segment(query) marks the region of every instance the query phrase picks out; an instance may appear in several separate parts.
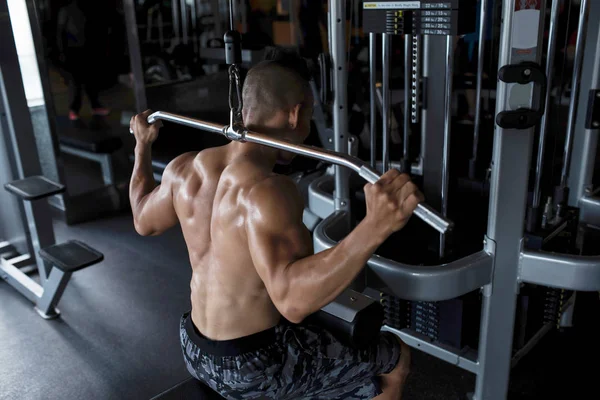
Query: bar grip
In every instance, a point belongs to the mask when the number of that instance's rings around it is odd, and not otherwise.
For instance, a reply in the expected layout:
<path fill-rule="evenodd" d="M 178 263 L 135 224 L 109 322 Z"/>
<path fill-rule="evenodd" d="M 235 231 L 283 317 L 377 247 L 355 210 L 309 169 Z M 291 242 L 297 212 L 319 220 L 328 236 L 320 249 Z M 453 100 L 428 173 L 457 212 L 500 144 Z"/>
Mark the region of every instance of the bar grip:
<path fill-rule="evenodd" d="M 414 213 L 418 217 L 426 223 L 441 233 L 445 233 L 453 229 L 453 223 L 440 214 L 430 206 L 424 203 L 420 203 Z M 381 176 L 379 173 L 365 166 L 362 166 L 358 174 L 369 183 L 373 184 L 379 180 Z"/>

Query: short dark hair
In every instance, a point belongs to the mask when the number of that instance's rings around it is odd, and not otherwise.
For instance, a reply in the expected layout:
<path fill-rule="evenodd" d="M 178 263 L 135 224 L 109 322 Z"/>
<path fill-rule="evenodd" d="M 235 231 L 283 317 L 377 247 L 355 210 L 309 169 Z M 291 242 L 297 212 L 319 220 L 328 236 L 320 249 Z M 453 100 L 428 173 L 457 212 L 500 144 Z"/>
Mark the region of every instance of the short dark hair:
<path fill-rule="evenodd" d="M 298 104 L 304 104 L 308 101 L 312 101 L 309 82 L 311 78 L 310 70 L 305 60 L 296 51 L 277 48 L 273 48 L 266 52 L 265 59 L 249 70 L 244 82 L 243 93 L 244 108 L 260 119 L 266 118 L 275 110 L 287 110 Z"/>

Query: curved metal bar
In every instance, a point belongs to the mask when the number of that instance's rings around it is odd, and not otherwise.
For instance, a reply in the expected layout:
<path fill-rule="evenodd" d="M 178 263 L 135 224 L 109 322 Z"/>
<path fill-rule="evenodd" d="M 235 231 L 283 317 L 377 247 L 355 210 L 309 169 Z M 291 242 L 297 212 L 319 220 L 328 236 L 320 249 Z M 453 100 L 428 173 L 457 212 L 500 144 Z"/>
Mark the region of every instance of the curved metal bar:
<path fill-rule="evenodd" d="M 583 256 L 536 251 L 524 250 L 521 254 L 519 269 L 519 279 L 524 282 L 533 283 L 546 286 L 571 290 L 586 291 L 600 291 L 600 256 Z"/>
<path fill-rule="evenodd" d="M 373 170 L 369 165 L 358 158 L 353 156 L 317 147 L 292 143 L 276 139 L 266 135 L 246 130 L 237 126 L 233 127 L 208 122 L 161 111 L 157 111 L 148 117 L 148 123 L 152 124 L 158 120 L 163 120 L 226 136 L 230 140 L 253 143 L 290 152 L 337 165 L 346 167 L 354 171 L 370 183 L 376 183 L 381 176 L 378 172 Z M 415 215 L 435 229 L 443 233 L 452 229 L 453 223 L 442 216 L 433 209 L 424 203 L 420 203 L 415 211 Z"/>
<path fill-rule="evenodd" d="M 374 254 L 367 262 L 370 273 L 377 277 L 385 290 L 403 299 L 417 301 L 440 301 L 455 298 L 480 288 L 490 283 L 493 263 L 493 257 L 483 250 L 467 257 L 446 264 L 431 266 L 417 266 L 400 263 Z M 326 250 L 338 244 L 337 239 L 341 239 L 345 235 L 343 222 L 346 217 L 344 212 L 335 212 L 319 224 L 314 232 L 314 242 L 315 252 Z"/>

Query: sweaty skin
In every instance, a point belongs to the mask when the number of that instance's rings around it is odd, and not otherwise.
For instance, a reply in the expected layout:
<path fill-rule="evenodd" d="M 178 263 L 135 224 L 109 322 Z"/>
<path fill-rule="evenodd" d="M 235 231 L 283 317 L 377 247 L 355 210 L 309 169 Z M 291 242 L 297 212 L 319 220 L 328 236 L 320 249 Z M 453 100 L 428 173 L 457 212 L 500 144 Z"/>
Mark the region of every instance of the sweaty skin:
<path fill-rule="evenodd" d="M 375 184 L 365 186 L 367 215 L 347 237 L 331 249 L 313 255 L 312 238 L 302 222 L 303 200 L 292 180 L 271 171 L 277 162 L 290 162 L 291 154 L 259 145 L 233 142 L 227 145 L 181 155 L 166 167 L 159 187 L 154 181 L 151 165 L 151 144 L 157 137 L 160 124 L 147 125 L 148 111 L 133 118 L 131 124 L 137 139 L 135 164 L 130 186 L 130 198 L 136 231 L 142 235 L 158 235 L 179 222 L 186 242 L 193 271 L 191 282 L 192 322 L 202 334 L 213 340 L 228 340 L 252 334 L 275 326 L 283 316 L 290 321 L 298 323 L 330 302 L 348 286 L 364 266 L 368 259 L 387 237 L 404 226 L 423 197 L 407 175 L 391 170 Z M 248 128 L 299 143 L 309 134 L 310 114 L 300 112 L 299 106 L 289 112 L 275 112 L 270 120 L 252 125 L 252 115 L 245 115 Z M 393 382 L 402 380 L 401 373 Z"/>

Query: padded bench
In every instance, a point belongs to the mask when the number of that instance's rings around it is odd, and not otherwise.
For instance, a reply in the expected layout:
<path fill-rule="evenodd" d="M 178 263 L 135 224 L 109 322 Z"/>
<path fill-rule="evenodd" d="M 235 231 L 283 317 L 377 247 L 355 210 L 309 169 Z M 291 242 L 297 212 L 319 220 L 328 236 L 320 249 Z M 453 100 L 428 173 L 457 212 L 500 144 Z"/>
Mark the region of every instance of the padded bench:
<path fill-rule="evenodd" d="M 104 184 L 109 185 L 114 184 L 114 178 L 112 154 L 123 147 L 123 142 L 121 138 L 115 135 L 108 129 L 92 129 L 73 126 L 70 122 L 66 124 L 59 119 L 63 117 L 58 117 L 60 150 L 64 153 L 97 162 L 101 165 Z"/>
<path fill-rule="evenodd" d="M 103 254 L 95 250 L 84 243 L 74 240 L 59 244 L 52 244 L 39 250 L 39 242 L 33 239 L 34 255 L 18 255 L 7 253 L 0 255 L 0 276 L 35 304 L 36 311 L 45 319 L 57 318 L 59 311 L 55 308 L 60 300 L 72 274 L 77 271 L 100 262 L 104 259 Z M 34 176 L 7 183 L 4 186 L 7 191 L 15 195 L 25 202 L 27 221 L 33 235 L 36 230 L 35 212 L 32 207 L 31 203 L 65 191 L 65 186 L 53 182 L 42 176 Z M 33 263 L 37 264 L 40 277 L 40 284 L 25 274 L 21 268 Z M 35 257 L 35 249 L 39 256 L 43 262 L 39 262 Z"/>

